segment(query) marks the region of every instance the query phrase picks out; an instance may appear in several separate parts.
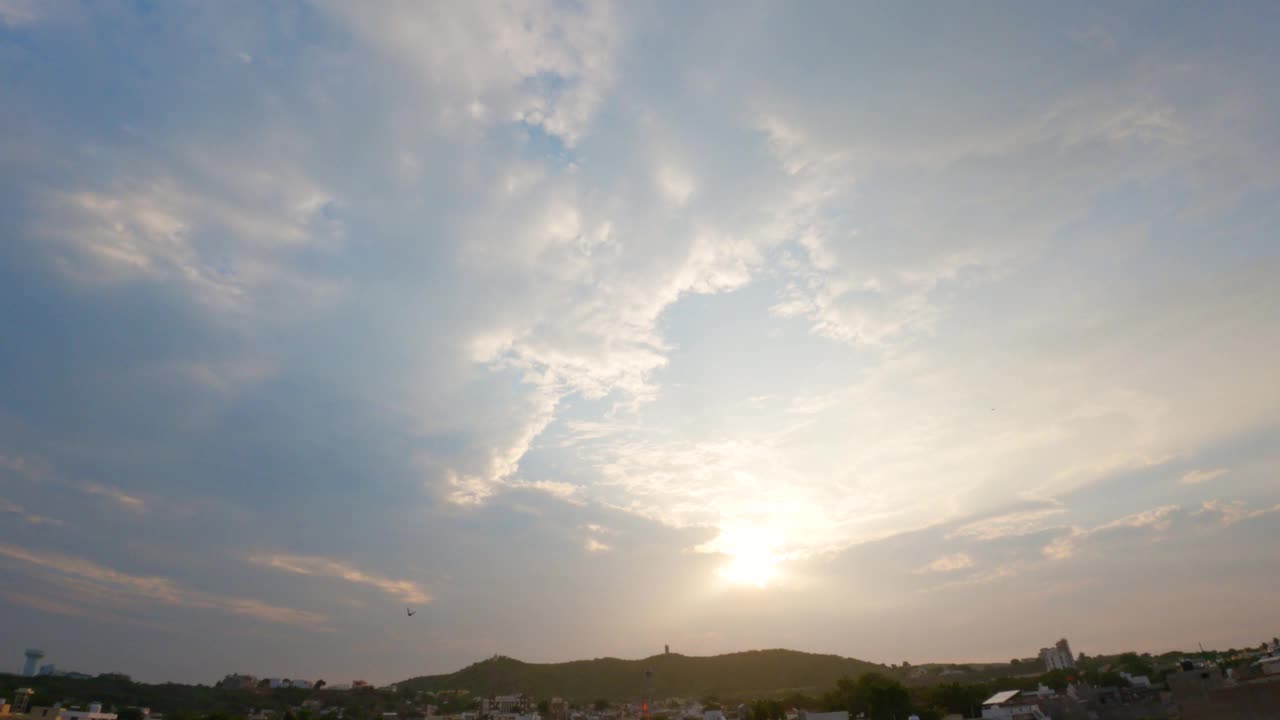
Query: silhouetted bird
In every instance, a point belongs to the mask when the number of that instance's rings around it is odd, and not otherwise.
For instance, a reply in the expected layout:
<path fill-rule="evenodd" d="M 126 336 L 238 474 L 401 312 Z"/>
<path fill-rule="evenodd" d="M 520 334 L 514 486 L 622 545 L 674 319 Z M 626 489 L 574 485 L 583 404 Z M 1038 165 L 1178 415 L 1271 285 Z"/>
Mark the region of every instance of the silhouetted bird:
<path fill-rule="evenodd" d="M 409 608 L 406 608 L 406 612 L 408 616 L 413 616 L 416 612 Z"/>

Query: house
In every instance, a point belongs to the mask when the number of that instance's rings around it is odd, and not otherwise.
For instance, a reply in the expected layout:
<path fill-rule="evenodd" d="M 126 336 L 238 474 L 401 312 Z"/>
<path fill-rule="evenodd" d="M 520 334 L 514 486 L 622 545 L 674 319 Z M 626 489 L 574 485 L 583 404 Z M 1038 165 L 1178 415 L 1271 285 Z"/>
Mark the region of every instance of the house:
<path fill-rule="evenodd" d="M 983 702 L 982 711 L 982 719 L 987 720 L 1049 720 L 1031 698 L 1023 698 L 1021 691 L 1015 690 L 998 692 Z"/>

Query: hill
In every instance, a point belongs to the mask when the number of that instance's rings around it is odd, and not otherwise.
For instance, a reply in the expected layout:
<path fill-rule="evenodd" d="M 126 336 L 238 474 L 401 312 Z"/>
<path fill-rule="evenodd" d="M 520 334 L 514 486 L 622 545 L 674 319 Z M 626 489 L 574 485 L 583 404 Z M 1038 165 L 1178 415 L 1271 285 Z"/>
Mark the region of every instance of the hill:
<path fill-rule="evenodd" d="M 871 670 L 886 671 L 885 666 L 850 658 L 777 649 L 701 657 L 667 653 L 640 660 L 608 658 L 539 665 L 499 656 L 472 665 L 452 674 L 416 677 L 396 684 L 401 690 L 420 691 L 467 690 L 473 694 L 485 695 L 521 692 L 536 698 L 557 696 L 584 703 L 601 697 L 613 700 L 638 699 L 643 693 L 646 670 L 651 670 L 654 698 L 681 697 L 698 698 L 712 696 L 723 699 L 751 698 L 795 692 L 817 694 L 829 690 L 842 676 L 856 676 Z"/>

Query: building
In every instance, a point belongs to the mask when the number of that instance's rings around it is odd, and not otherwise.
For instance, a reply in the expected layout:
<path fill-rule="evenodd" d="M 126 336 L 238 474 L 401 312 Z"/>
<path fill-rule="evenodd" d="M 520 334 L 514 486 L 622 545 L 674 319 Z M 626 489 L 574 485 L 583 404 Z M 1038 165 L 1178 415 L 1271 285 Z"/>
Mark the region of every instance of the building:
<path fill-rule="evenodd" d="M 1075 667 L 1075 660 L 1067 640 L 1063 637 L 1052 647 L 1039 650 L 1039 656 L 1047 671 L 1071 669 Z"/>
<path fill-rule="evenodd" d="M 11 708 L 12 712 L 17 713 L 25 713 L 28 711 L 34 691 L 30 688 L 18 688 L 15 692 L 14 701 Z"/>
<path fill-rule="evenodd" d="M 68 709 L 59 707 L 33 706 L 24 712 L 18 714 L 28 720 L 117 720 L 117 714 L 103 712 L 101 703 L 91 703 L 86 711 L 75 708 Z"/>
<path fill-rule="evenodd" d="M 1133 675 L 1123 672 L 1119 672 L 1120 676 L 1128 683 L 1130 687 L 1143 688 L 1151 688 L 1152 684 L 1149 677 L 1145 675 Z"/>
<path fill-rule="evenodd" d="M 117 720 L 117 714 L 103 712 L 101 703 L 90 703 L 86 712 L 75 708 L 62 710 L 60 716 L 60 720 Z"/>
<path fill-rule="evenodd" d="M 983 702 L 981 717 L 985 720 L 1049 720 L 1032 698 L 1023 698 L 1021 692 L 1016 690 L 998 692 Z"/>
<path fill-rule="evenodd" d="M 481 699 L 481 715 L 507 715 L 518 714 L 527 704 L 523 695 L 499 695 L 494 697 Z"/>
<path fill-rule="evenodd" d="M 823 712 L 819 713 L 811 712 L 802 712 L 800 716 L 801 720 L 849 720 L 849 713 L 846 711 L 838 711 L 834 712 Z"/>
<path fill-rule="evenodd" d="M 31 677 L 36 675 L 39 662 L 44 656 L 44 651 L 32 648 L 25 651 L 24 655 L 25 659 L 22 671 L 22 675 L 26 677 Z"/>
<path fill-rule="evenodd" d="M 57 669 L 56 664 L 53 663 L 41 664 L 36 674 L 39 676 L 55 676 L 57 673 Z"/>
<path fill-rule="evenodd" d="M 1259 675 L 1253 679 L 1239 682 L 1229 682 L 1218 667 L 1210 665 L 1195 667 L 1188 661 L 1181 670 L 1166 677 L 1173 701 L 1182 720 L 1266 720 L 1277 717 L 1275 709 L 1280 707 L 1280 675 Z"/>

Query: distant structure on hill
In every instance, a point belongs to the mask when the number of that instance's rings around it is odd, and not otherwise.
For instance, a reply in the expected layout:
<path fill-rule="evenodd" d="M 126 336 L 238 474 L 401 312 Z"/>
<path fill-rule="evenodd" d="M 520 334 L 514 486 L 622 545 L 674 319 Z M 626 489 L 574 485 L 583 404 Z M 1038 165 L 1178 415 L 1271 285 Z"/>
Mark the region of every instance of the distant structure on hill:
<path fill-rule="evenodd" d="M 1047 671 L 1071 669 L 1075 667 L 1075 660 L 1067 639 L 1062 638 L 1052 647 L 1039 650 L 1039 656 Z"/>

